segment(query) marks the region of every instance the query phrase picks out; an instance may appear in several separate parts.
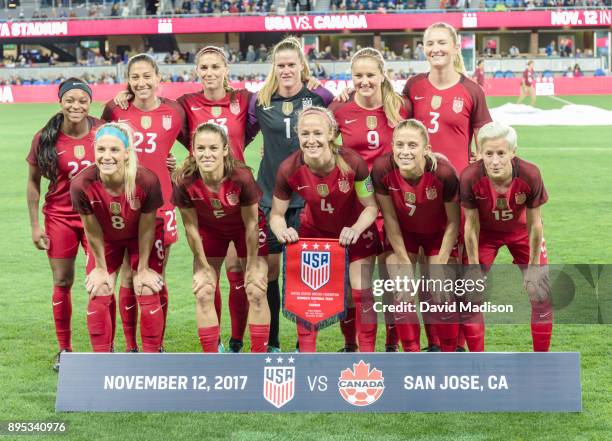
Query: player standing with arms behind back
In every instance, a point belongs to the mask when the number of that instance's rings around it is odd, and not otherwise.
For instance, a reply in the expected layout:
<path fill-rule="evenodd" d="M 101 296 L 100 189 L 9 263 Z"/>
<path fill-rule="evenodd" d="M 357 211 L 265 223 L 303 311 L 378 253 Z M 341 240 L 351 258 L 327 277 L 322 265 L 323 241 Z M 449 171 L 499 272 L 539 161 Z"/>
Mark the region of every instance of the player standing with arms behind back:
<path fill-rule="evenodd" d="M 321 87 L 310 91 L 306 83 L 311 79 L 310 70 L 300 42 L 294 37 L 288 37 L 275 45 L 271 53 L 272 68 L 257 96 L 252 98 L 249 107 L 249 121 L 253 124 L 258 124 L 262 132 L 264 145 L 263 156 L 258 173 L 257 181 L 264 194 L 259 204 L 269 221 L 276 175 L 280 163 L 299 148 L 299 141 L 295 131 L 298 112 L 310 106 L 320 106 L 327 107 L 333 98 L 331 92 Z M 279 332 L 280 295 L 278 280 L 282 247 L 272 232 L 268 230 L 268 279 L 267 296 L 271 314 L 269 352 L 280 351 Z M 291 198 L 285 217 L 289 227 L 298 228 L 303 201 L 297 194 Z"/>
<path fill-rule="evenodd" d="M 330 109 L 334 114 L 342 137 L 342 145 L 355 151 L 364 159 L 371 171 L 375 159 L 391 150 L 393 129 L 400 121 L 408 118 L 413 114 L 410 102 L 394 91 L 392 84 L 386 73 L 384 58 L 378 50 L 371 48 L 363 48 L 355 53 L 351 60 L 351 73 L 355 93 L 350 95 L 346 102 L 337 101 L 331 104 Z M 355 308 L 349 304 L 347 315 L 341 322 L 341 327 L 345 340 L 345 345 L 342 351 L 349 352 L 356 350 L 355 331 Z M 397 351 L 398 338 L 395 326 L 391 324 L 390 315 L 386 312 L 386 351 L 391 352 Z M 383 219 L 379 216 L 376 222 L 381 240 Z M 384 269 L 385 255 L 380 255 L 379 261 Z"/>
<path fill-rule="evenodd" d="M 178 239 L 174 206 L 171 202 L 172 186 L 166 161 L 174 144 L 177 139 L 188 148 L 188 135 L 183 131 L 185 116 L 183 109 L 175 101 L 156 96 L 161 79 L 157 62 L 147 54 L 138 54 L 129 59 L 127 67 L 128 92 L 134 97 L 125 110 L 110 101 L 106 104 L 102 116 L 102 120 L 128 122 L 134 130 L 134 149 L 138 157 L 139 164 L 153 171 L 160 180 L 164 202 L 163 206 L 159 208 L 157 215 L 163 222 L 164 232 L 163 241 L 154 244 L 164 256 L 164 269 L 168 261 L 170 248 Z M 119 294 L 119 306 L 128 352 L 139 352 L 136 340 L 136 329 L 138 312 L 130 265 L 126 258 L 122 267 Z M 159 294 L 164 316 L 164 330 L 168 309 L 168 290 L 165 284 Z"/>
<path fill-rule="evenodd" d="M 54 115 L 40 131 L 33 138 L 30 151 L 26 159 L 29 165 L 27 189 L 27 200 L 34 246 L 41 250 L 46 250 L 53 276 L 52 306 L 59 351 L 53 368 L 59 370 L 60 354 L 65 351 L 72 352 L 71 329 L 71 319 L 72 313 L 71 290 L 74 279 L 75 258 L 80 244 L 84 246 L 86 241 L 80 216 L 73 210 L 70 198 L 70 181 L 81 171 L 94 162 L 93 146 L 95 130 L 100 121 L 89 116 L 89 110 L 92 99 L 92 92 L 89 86 L 77 78 L 69 78 L 60 84 L 58 94 L 61 111 Z M 50 181 L 43 208 L 44 220 L 44 230 L 40 227 L 39 216 L 40 183 L 43 176 Z"/>
<path fill-rule="evenodd" d="M 252 352 L 266 352 L 269 333 L 270 314 L 265 294 L 267 286 L 267 267 L 265 258 L 267 254 L 264 217 L 258 206 L 261 193 L 249 169 L 240 161 L 234 159 L 228 141 L 228 137 L 223 127 L 213 123 L 202 123 L 194 133 L 192 149 L 193 155 L 187 158 L 184 164 L 174 175 L 175 188 L 173 199 L 180 210 L 189 244 L 194 256 L 194 267 L 193 286 L 196 299 L 196 314 L 200 341 L 204 352 L 218 352 L 219 323 L 214 304 L 214 300 L 218 276 L 229 245 L 233 242 L 237 250 L 240 264 L 245 275 L 245 288 L 249 303 L 249 326 Z"/>
<path fill-rule="evenodd" d="M 523 272 L 525 287 L 529 295 L 532 308 L 531 319 L 531 331 L 534 351 L 548 351 L 552 333 L 553 310 L 549 293 L 546 252 L 540 208 L 548 199 L 539 169 L 533 164 L 516 157 L 517 135 L 513 128 L 493 121 L 482 128 L 478 135 L 478 145 L 481 159 L 465 169 L 461 175 L 461 203 L 465 210 L 465 244 L 469 265 L 483 265 L 488 270 L 493 263 L 499 249 L 505 245 Z M 471 351 L 484 351 L 484 333 L 480 339 L 468 342 Z M 469 320 L 483 322 L 482 313 L 473 313 Z"/>
<path fill-rule="evenodd" d="M 445 155 L 459 174 L 470 162 L 474 156 L 471 151 L 472 138 L 483 125 L 491 121 L 484 93 L 481 87 L 466 76 L 459 38 L 455 29 L 447 23 L 440 22 L 429 25 L 424 34 L 424 50 L 430 69 L 428 73 L 415 75 L 407 81 L 402 94 L 412 102 L 414 118 L 420 120 L 427 128 L 433 152 Z M 439 350 L 440 343 L 434 327 L 425 325 L 430 350 Z M 424 320 L 429 323 L 429 313 L 424 313 Z M 458 347 L 463 347 L 463 339 L 459 338 Z M 481 331 L 474 328 L 473 332 L 477 333 Z"/>
<path fill-rule="evenodd" d="M 87 270 L 86 287 L 90 296 L 87 313 L 87 323 L 94 352 L 109 352 L 113 349 L 114 327 L 112 321 L 114 306 L 114 280 L 126 254 L 133 272 L 135 289 L 140 312 L 140 330 L 143 351 L 148 352 L 158 352 L 161 348 L 164 319 L 159 293 L 164 284 L 162 273 L 164 258 L 163 250 L 153 244 L 163 241 L 163 220 L 156 217 L 156 212 L 164 203 L 158 178 L 152 171 L 138 166 L 131 128 L 125 123 L 108 123 L 97 129 L 95 141 L 95 164 L 87 168 L 72 181 L 70 190 L 73 207 L 80 214 L 87 238 Z"/>

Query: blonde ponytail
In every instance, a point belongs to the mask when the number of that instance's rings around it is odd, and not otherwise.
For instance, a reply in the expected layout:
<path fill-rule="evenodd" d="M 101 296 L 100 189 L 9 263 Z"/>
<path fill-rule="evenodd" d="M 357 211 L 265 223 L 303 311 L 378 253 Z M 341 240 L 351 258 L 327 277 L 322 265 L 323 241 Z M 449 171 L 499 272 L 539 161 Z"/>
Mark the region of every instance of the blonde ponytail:
<path fill-rule="evenodd" d="M 271 99 L 278 89 L 278 79 L 275 70 L 275 59 L 278 52 L 285 50 L 292 50 L 296 52 L 302 64 L 302 68 L 300 81 L 303 82 L 310 80 L 311 74 L 308 62 L 304 54 L 302 46 L 298 38 L 290 36 L 275 45 L 270 54 L 269 61 L 271 65 L 271 69 L 266 78 L 262 87 L 258 93 L 258 104 L 264 107 L 267 107 L 271 105 Z"/>
<path fill-rule="evenodd" d="M 427 34 L 433 29 L 445 29 L 449 34 L 451 38 L 452 42 L 454 46 L 459 46 L 459 50 L 453 60 L 453 65 L 454 69 L 457 73 L 465 75 L 466 71 L 464 61 L 461 53 L 460 40 L 457 32 L 455 28 L 451 25 L 447 23 L 443 22 L 437 22 L 432 24 L 425 30 L 424 35 L 424 40 L 427 40 Z"/>
<path fill-rule="evenodd" d="M 394 89 L 390 79 L 386 73 L 385 62 L 381 53 L 376 49 L 370 47 L 366 47 L 356 52 L 351 59 L 351 69 L 356 60 L 363 58 L 369 58 L 374 60 L 377 64 L 381 74 L 383 75 L 383 81 L 381 85 L 381 92 L 383 104 L 383 109 L 386 117 L 391 126 L 394 127 L 402 120 L 400 109 L 405 106 L 404 100 Z"/>

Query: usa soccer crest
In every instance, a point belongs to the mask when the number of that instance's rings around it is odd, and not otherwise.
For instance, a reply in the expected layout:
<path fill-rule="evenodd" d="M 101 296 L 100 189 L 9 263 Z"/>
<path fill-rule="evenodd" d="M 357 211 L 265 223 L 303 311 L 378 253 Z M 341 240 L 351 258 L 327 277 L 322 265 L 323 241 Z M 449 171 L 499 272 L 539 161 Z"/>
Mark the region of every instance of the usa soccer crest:
<path fill-rule="evenodd" d="M 222 111 L 221 107 L 217 106 L 213 106 L 211 109 L 211 114 L 216 118 L 220 116 L 222 112 Z"/>
<path fill-rule="evenodd" d="M 149 129 L 152 125 L 152 118 L 149 116 L 146 115 L 141 117 L 141 127 L 146 130 L 147 129 Z"/>
<path fill-rule="evenodd" d="M 240 104 L 238 101 L 234 101 L 230 103 L 230 112 L 235 115 L 238 115 L 240 112 Z"/>
<path fill-rule="evenodd" d="M 287 116 L 290 116 L 293 112 L 293 103 L 291 102 L 283 102 L 282 105 L 282 113 Z"/>
<path fill-rule="evenodd" d="M 436 187 L 432 186 L 426 188 L 426 196 L 428 200 L 435 200 L 437 197 L 437 192 Z"/>
<path fill-rule="evenodd" d="M 85 156 L 85 149 L 84 145 L 77 145 L 75 146 L 74 147 L 74 154 L 75 158 L 80 160 L 81 159 Z"/>
<path fill-rule="evenodd" d="M 301 254 L 301 278 L 302 282 L 314 291 L 319 289 L 329 282 L 330 277 L 331 259 L 331 253 L 328 251 L 317 251 L 303 250 Z"/>
<path fill-rule="evenodd" d="M 238 204 L 239 200 L 239 198 L 237 194 L 235 193 L 228 193 L 226 196 L 226 197 L 228 204 L 234 206 Z"/>
<path fill-rule="evenodd" d="M 526 195 L 524 192 L 520 192 L 515 194 L 515 201 L 517 205 L 521 205 L 525 203 L 526 201 Z"/>
<path fill-rule="evenodd" d="M 378 125 L 377 118 L 376 116 L 367 116 L 366 120 L 366 124 L 369 129 L 372 130 L 376 129 L 377 125 Z"/>
<path fill-rule="evenodd" d="M 119 202 L 111 202 L 110 205 L 110 211 L 113 215 L 117 215 L 121 214 L 121 206 Z"/>
<path fill-rule="evenodd" d="M 350 191 L 351 187 L 349 181 L 345 179 L 340 179 L 338 182 L 338 186 L 340 191 L 343 193 L 347 193 Z"/>
<path fill-rule="evenodd" d="M 277 408 L 281 408 L 293 399 L 295 395 L 295 366 L 264 366 L 264 376 L 263 395 L 266 400 Z"/>
<path fill-rule="evenodd" d="M 162 127 L 167 131 L 171 129 L 172 125 L 172 116 L 170 115 L 164 115 L 162 119 Z"/>
<path fill-rule="evenodd" d="M 463 98 L 457 97 L 455 97 L 453 101 L 453 105 L 452 108 L 455 113 L 460 113 L 463 109 L 464 103 Z"/>
<path fill-rule="evenodd" d="M 312 106 L 313 105 L 312 98 L 303 98 L 302 101 L 302 107 L 303 109 L 307 109 L 307 108 Z"/>
<path fill-rule="evenodd" d="M 323 198 L 329 195 L 329 189 L 327 185 L 328 184 L 318 184 L 316 188 L 317 188 L 317 193 Z"/>
<path fill-rule="evenodd" d="M 437 110 L 441 106 L 442 102 L 442 97 L 437 95 L 433 95 L 431 101 L 431 107 L 433 110 Z"/>

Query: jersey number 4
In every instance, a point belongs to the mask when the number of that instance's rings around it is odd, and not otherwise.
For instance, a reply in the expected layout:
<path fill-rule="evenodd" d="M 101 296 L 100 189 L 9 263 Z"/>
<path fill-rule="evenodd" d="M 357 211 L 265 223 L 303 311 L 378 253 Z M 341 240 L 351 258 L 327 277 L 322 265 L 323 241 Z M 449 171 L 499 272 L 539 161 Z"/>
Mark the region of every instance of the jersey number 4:
<path fill-rule="evenodd" d="M 326 203 L 325 199 L 321 199 L 321 211 L 324 212 L 328 212 L 329 214 L 333 214 L 334 210 L 334 209 L 331 204 L 332 203 Z"/>

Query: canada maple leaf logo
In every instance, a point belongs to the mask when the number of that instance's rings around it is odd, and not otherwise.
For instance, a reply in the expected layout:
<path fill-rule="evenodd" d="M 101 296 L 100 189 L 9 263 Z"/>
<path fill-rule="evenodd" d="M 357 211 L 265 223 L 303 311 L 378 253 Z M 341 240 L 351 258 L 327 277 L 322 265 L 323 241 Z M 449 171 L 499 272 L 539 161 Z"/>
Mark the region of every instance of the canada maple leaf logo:
<path fill-rule="evenodd" d="M 359 363 L 353 363 L 353 369 L 347 368 L 341 372 L 338 383 L 339 391 L 344 400 L 353 405 L 358 406 L 367 406 L 377 401 L 385 390 L 383 372 L 375 368 L 370 369 L 370 364 L 360 360 Z"/>

